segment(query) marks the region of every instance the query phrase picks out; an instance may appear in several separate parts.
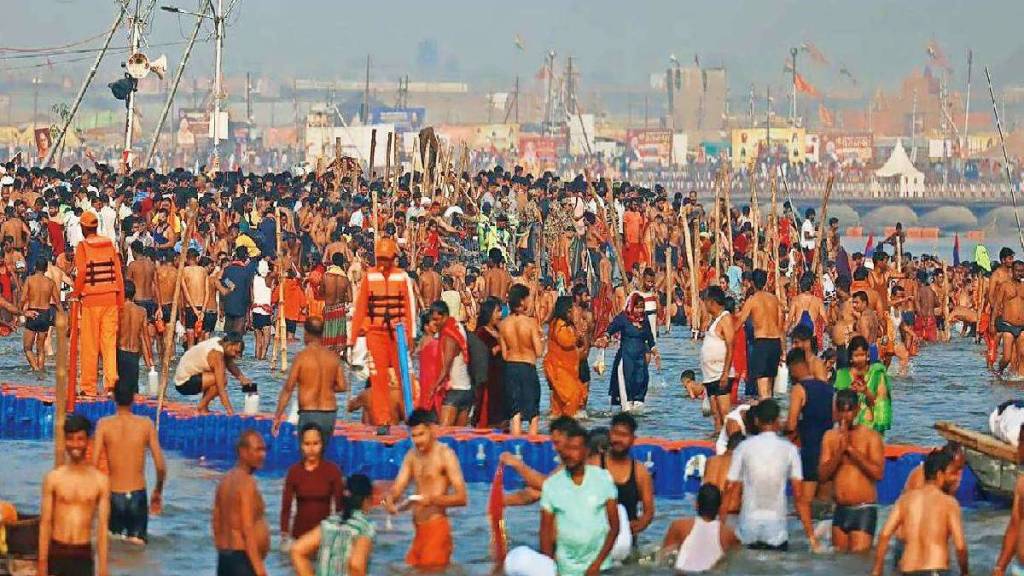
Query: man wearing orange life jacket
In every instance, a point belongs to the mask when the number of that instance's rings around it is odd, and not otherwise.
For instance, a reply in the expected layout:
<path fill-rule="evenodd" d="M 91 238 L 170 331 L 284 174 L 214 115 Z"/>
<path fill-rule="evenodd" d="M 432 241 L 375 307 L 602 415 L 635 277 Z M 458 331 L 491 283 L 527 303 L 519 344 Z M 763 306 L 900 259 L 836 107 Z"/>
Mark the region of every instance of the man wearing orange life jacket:
<path fill-rule="evenodd" d="M 76 274 L 72 296 L 81 300 L 80 337 L 81 388 L 86 395 L 97 395 L 97 362 L 101 355 L 103 360 L 104 388 L 112 391 L 117 380 L 117 364 L 116 351 L 120 309 L 124 301 L 124 283 L 120 258 L 115 247 L 109 238 L 97 235 L 98 219 L 92 212 L 84 212 L 80 222 L 85 238 L 75 249 L 75 260 Z"/>
<path fill-rule="evenodd" d="M 370 375 L 371 423 L 377 426 L 384 426 L 397 423 L 391 421 L 391 389 L 393 380 L 399 387 L 399 362 L 395 328 L 398 323 L 404 323 L 408 345 L 411 350 L 415 336 L 415 300 L 412 283 L 405 271 L 395 266 L 398 248 L 394 240 L 386 238 L 378 242 L 375 250 L 376 266 L 369 269 L 360 285 L 355 302 L 349 344 L 353 347 L 358 337 L 365 336 L 368 353 L 373 358 L 374 370 Z"/>

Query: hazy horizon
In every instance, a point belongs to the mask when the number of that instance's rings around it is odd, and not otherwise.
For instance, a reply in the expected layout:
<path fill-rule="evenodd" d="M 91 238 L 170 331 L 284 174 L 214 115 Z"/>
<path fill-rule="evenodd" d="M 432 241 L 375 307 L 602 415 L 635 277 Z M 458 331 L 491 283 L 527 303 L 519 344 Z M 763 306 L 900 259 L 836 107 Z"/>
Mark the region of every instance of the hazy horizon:
<path fill-rule="evenodd" d="M 975 80 L 983 83 L 982 66 L 991 65 L 997 86 L 1019 84 L 1024 70 L 1024 44 L 1015 33 L 1024 14 L 1019 1 L 999 0 L 980 2 L 953 0 L 918 2 L 820 0 L 647 1 L 575 0 L 556 2 L 521 0 L 512 6 L 458 1 L 431 3 L 396 0 L 385 6 L 317 1 L 238 0 L 226 35 L 225 74 L 231 76 L 250 72 L 277 77 L 361 78 L 367 53 L 372 54 L 374 79 L 389 80 L 407 74 L 414 80 L 460 80 L 477 87 L 507 87 L 516 74 L 528 80 L 541 68 L 546 51 L 556 50 L 562 67 L 565 55 L 573 55 L 585 86 L 647 86 L 650 73 L 666 69 L 672 53 L 685 65 L 691 65 L 697 53 L 703 66 L 726 66 L 732 92 L 745 92 L 751 82 L 759 85 L 784 83 L 783 68 L 791 47 L 810 41 L 824 53 L 829 66 L 816 64 L 803 52 L 798 66 L 808 81 L 825 90 L 851 86 L 838 72 L 844 64 L 863 87 L 893 89 L 901 77 L 930 63 L 925 46 L 934 38 L 950 60 L 957 85 L 963 85 L 968 47 L 974 50 Z M 0 46 L 22 48 L 54 47 L 104 33 L 116 15 L 116 4 L 109 0 L 12 0 L 17 25 L 0 32 Z M 154 10 L 148 43 L 184 42 L 193 19 Z M 188 75 L 204 75 L 212 60 L 213 42 L 197 46 Z M 83 74 L 92 60 L 63 64 L 71 56 L 52 56 L 53 73 Z M 172 69 L 180 59 L 183 45 L 150 47 L 150 56 L 166 53 Z M 10 59 L 11 52 L 0 52 L 0 71 L 40 62 L 33 59 Z M 106 61 L 100 75 L 107 78 L 124 57 L 117 53 Z M 127 45 L 127 30 L 115 36 L 114 46 Z M 196 10 L 197 0 L 188 0 L 177 5 Z M 514 37 L 520 36 L 525 49 L 515 47 Z M 99 47 L 99 38 L 85 46 Z"/>

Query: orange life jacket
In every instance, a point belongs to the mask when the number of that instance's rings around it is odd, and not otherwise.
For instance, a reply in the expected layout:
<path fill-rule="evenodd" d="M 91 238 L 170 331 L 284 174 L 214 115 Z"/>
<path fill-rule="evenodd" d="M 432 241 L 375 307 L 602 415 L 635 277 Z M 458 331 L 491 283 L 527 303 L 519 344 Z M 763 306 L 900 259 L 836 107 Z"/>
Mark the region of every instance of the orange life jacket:
<path fill-rule="evenodd" d="M 376 329 L 392 330 L 397 323 L 405 323 L 407 336 L 412 337 L 415 330 L 414 302 L 408 276 L 404 270 L 397 268 L 392 268 L 387 276 L 377 267 L 368 270 L 360 285 L 354 306 L 351 336 L 352 343 L 367 330 Z"/>
<path fill-rule="evenodd" d="M 75 292 L 84 298 L 107 295 L 116 295 L 119 303 L 123 297 L 123 281 L 120 258 L 110 238 L 98 235 L 93 235 L 80 242 L 76 248 L 75 257 L 76 271 Z"/>

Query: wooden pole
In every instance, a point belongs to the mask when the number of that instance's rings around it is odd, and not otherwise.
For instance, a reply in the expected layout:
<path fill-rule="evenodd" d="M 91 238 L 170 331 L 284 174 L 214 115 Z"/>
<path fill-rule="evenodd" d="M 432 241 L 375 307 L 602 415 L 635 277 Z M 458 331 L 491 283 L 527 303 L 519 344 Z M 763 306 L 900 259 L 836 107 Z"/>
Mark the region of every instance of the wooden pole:
<path fill-rule="evenodd" d="M 824 234 L 826 230 L 827 222 L 828 205 L 834 181 L 834 175 L 830 174 L 823 195 L 819 221 L 815 241 L 815 246 L 812 258 L 812 270 L 819 278 L 824 272 L 824 266 L 821 260 L 821 243 L 824 238 Z M 897 262 L 898 270 L 899 272 L 899 262 Z"/>
<path fill-rule="evenodd" d="M 697 263 L 696 252 L 692 237 L 686 206 L 684 205 L 680 211 L 683 221 L 682 225 L 684 234 L 684 241 L 688 264 L 690 280 L 690 289 L 691 311 L 689 319 L 691 330 L 691 338 L 696 339 L 700 330 L 699 320 L 700 316 L 699 307 L 699 301 L 697 277 Z"/>
<path fill-rule="evenodd" d="M 665 266 L 666 270 L 665 274 L 666 296 L 665 325 L 666 334 L 671 332 L 671 312 L 673 303 L 674 285 L 674 270 L 672 266 L 672 256 L 673 252 L 672 245 L 668 244 L 666 248 Z"/>
<path fill-rule="evenodd" d="M 727 171 L 725 175 L 725 208 L 726 212 L 727 242 L 727 258 L 730 267 L 734 264 L 734 247 L 733 228 L 731 220 L 731 171 Z"/>
<path fill-rule="evenodd" d="M 288 371 L 287 328 L 284 309 L 285 291 L 284 286 L 287 275 L 285 268 L 285 261 L 282 248 L 281 219 L 283 213 L 279 207 L 275 209 L 276 241 L 276 246 L 279 275 L 278 294 L 279 304 L 278 302 L 277 338 L 280 357 L 280 370 L 282 373 Z"/>
<path fill-rule="evenodd" d="M 182 282 L 182 274 L 185 263 L 191 234 L 197 212 L 197 202 L 192 200 L 186 214 L 186 225 L 181 238 L 181 250 L 178 258 L 171 312 L 171 323 L 165 327 L 163 356 L 161 366 L 161 377 L 156 418 L 156 427 L 159 431 L 160 417 L 169 378 L 169 368 L 174 349 L 174 339 Z"/>
<path fill-rule="evenodd" d="M 394 132 L 388 132 L 387 135 L 384 178 L 384 186 L 385 190 L 391 190 L 391 171 L 392 149 Z"/>
<path fill-rule="evenodd" d="M 63 463 L 65 450 L 64 426 L 67 409 L 68 365 L 69 346 L 68 337 L 68 314 L 58 309 L 55 320 L 56 353 L 54 415 L 53 425 L 54 451 L 54 466 L 58 467 Z"/>
<path fill-rule="evenodd" d="M 77 396 L 78 368 L 78 358 L 80 349 L 79 340 L 80 334 L 79 327 L 81 303 L 77 300 L 71 301 L 70 310 L 69 326 L 70 334 L 70 346 L 68 354 L 68 382 L 66 394 L 67 402 L 67 410 L 72 411 L 75 409 L 75 404 Z"/>
<path fill-rule="evenodd" d="M 777 210 L 777 191 L 775 179 L 773 174 L 770 184 L 771 198 L 769 225 L 771 233 L 771 238 L 769 242 L 770 255 L 769 262 L 774 261 L 774 269 L 773 274 L 775 286 L 775 295 L 779 300 L 780 306 L 780 310 L 785 307 L 781 282 L 781 258 L 779 254 L 779 228 Z"/>
<path fill-rule="evenodd" d="M 753 235 L 753 254 L 752 263 L 753 269 L 758 269 L 758 264 L 760 245 L 759 228 L 760 230 L 760 217 L 757 190 L 753 172 L 751 171 L 750 181 L 751 193 L 751 220 Z"/>
<path fill-rule="evenodd" d="M 721 177 L 721 172 L 716 178 L 714 203 L 713 208 L 714 212 L 713 217 L 713 234 L 714 260 L 716 276 L 720 276 L 722 271 L 721 264 L 721 211 L 720 207 Z"/>
<path fill-rule="evenodd" d="M 370 154 L 366 179 L 368 188 L 373 179 L 376 145 L 376 140 L 377 130 L 375 127 L 371 131 Z"/>

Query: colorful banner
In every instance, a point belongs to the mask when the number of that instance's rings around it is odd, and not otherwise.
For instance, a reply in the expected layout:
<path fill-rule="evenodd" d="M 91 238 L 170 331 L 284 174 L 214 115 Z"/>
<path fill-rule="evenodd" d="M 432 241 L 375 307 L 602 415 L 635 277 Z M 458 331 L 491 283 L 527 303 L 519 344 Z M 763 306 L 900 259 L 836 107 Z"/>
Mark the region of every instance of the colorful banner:
<path fill-rule="evenodd" d="M 558 138 L 533 134 L 524 134 L 520 133 L 518 139 L 518 146 L 520 158 L 525 162 L 555 163 L 559 158 L 559 150 L 564 147 L 564 141 Z"/>
<path fill-rule="evenodd" d="M 423 127 L 427 109 L 422 107 L 408 108 L 382 107 L 376 107 L 371 110 L 371 122 L 374 124 L 393 124 L 398 132 L 417 131 Z"/>
<path fill-rule="evenodd" d="M 844 165 L 856 162 L 863 164 L 871 163 L 874 153 L 873 133 L 866 133 L 828 134 L 823 134 L 821 138 L 820 155 L 823 160 L 829 160 Z"/>
<path fill-rule="evenodd" d="M 658 164 L 662 166 L 668 166 L 672 160 L 672 154 L 673 134 L 671 130 L 638 130 L 627 130 L 627 148 L 630 153 L 630 159 L 644 165 L 651 164 Z"/>
<path fill-rule="evenodd" d="M 770 132 L 771 142 L 769 147 L 766 141 L 768 134 L 764 128 L 732 130 L 732 162 L 734 168 L 749 165 L 757 159 L 769 155 L 778 160 L 787 159 L 791 162 L 800 163 L 805 162 L 805 142 L 806 136 L 804 128 L 772 128 Z"/>

